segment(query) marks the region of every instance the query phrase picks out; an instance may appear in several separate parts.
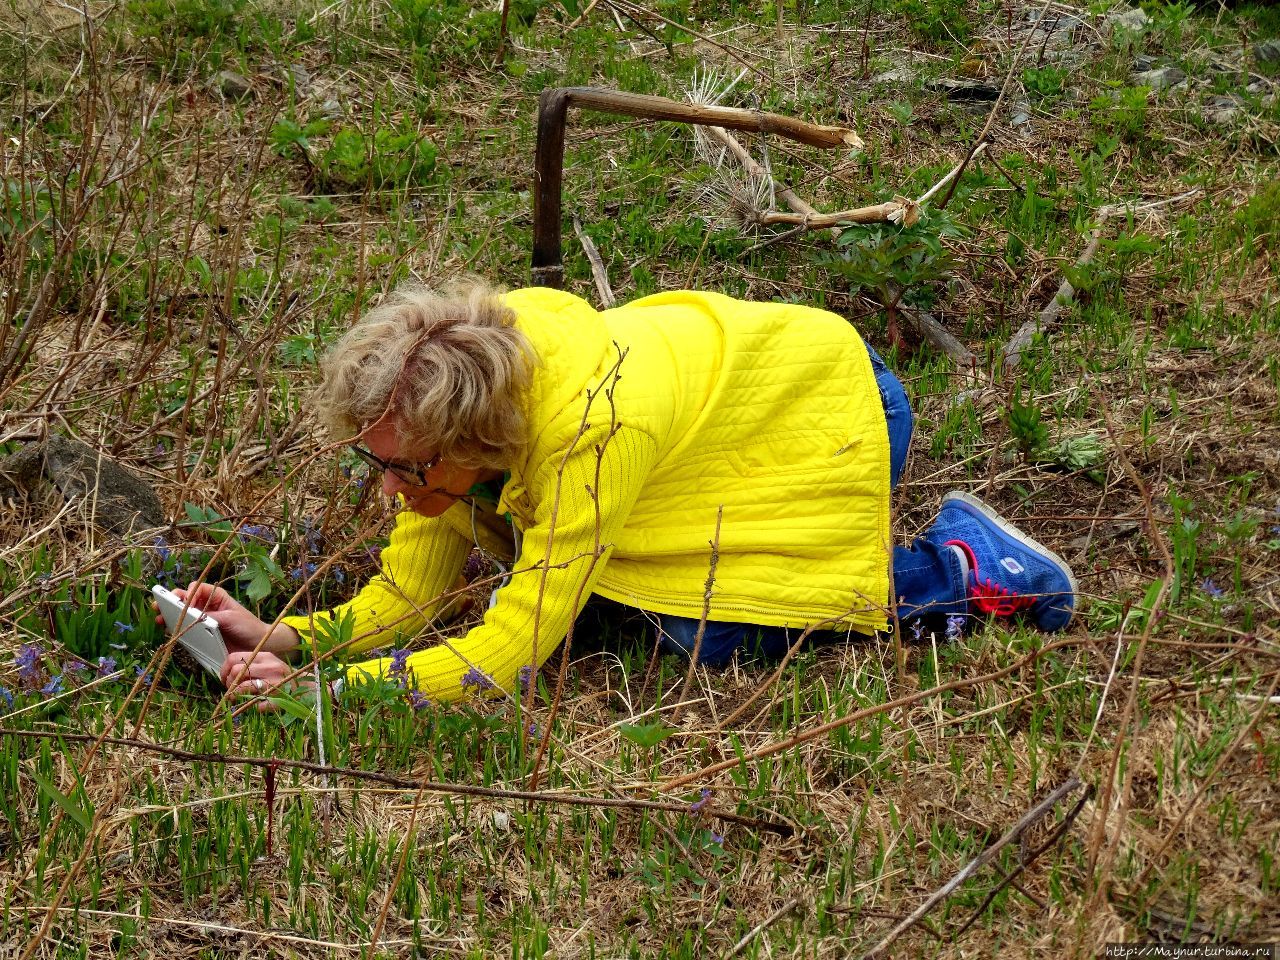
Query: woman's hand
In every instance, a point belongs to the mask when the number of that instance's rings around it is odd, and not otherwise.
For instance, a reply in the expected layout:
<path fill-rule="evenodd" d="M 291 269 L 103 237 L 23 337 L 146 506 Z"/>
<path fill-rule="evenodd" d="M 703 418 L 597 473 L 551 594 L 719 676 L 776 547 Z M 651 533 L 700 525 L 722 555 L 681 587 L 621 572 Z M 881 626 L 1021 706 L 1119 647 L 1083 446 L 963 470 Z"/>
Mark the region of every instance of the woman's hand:
<path fill-rule="evenodd" d="M 220 676 L 229 693 L 235 695 L 268 696 L 284 687 L 286 681 L 295 671 L 294 667 L 274 654 L 262 651 L 255 654 L 250 650 L 230 652 L 223 664 Z M 314 682 L 302 679 L 292 681 L 286 688 L 292 695 L 314 687 Z M 274 709 L 274 705 L 260 700 L 259 709 Z"/>
<path fill-rule="evenodd" d="M 180 588 L 172 591 L 182 600 L 210 615 L 216 621 L 229 652 L 251 651 L 258 647 L 269 625 L 254 615 L 237 601 L 223 588 L 205 583 L 193 582 L 185 590 Z M 285 625 L 277 625 L 261 648 L 261 653 L 286 654 L 300 645 L 297 632 Z M 163 618 L 158 616 L 156 621 L 163 626 Z"/>

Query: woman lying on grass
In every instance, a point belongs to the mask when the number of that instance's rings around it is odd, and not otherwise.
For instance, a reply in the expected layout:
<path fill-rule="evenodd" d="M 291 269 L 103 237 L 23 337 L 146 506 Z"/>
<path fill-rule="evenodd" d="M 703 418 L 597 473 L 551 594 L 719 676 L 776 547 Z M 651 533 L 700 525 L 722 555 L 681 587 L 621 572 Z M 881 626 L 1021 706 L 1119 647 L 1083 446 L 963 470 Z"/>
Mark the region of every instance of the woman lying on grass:
<path fill-rule="evenodd" d="M 403 503 L 377 576 L 352 601 L 327 614 L 287 617 L 248 662 L 268 627 L 217 586 L 191 585 L 191 603 L 215 614 L 230 651 L 222 679 L 235 693 L 263 693 L 294 671 L 284 658 L 306 639 L 323 652 L 345 619 L 356 639 L 342 654 L 404 646 L 438 613 L 474 545 L 511 562 L 513 575 L 496 592 L 483 621 L 461 638 L 349 666 L 346 683 L 391 676 L 437 701 L 456 700 L 471 690 L 511 692 L 555 650 L 589 598 L 647 611 L 665 650 L 689 656 L 694 648 L 715 540 L 717 559 L 699 662 L 724 666 L 739 650 L 779 657 L 808 626 L 826 640 L 887 629 L 893 593 L 901 622 L 947 621 L 953 635 L 968 620 L 1024 614 L 1044 630 L 1061 630 L 1072 617 L 1076 584 L 1065 562 L 964 492 L 949 493 L 933 526 L 910 547 L 891 547 L 889 498 L 905 462 L 914 421 L 900 383 L 843 317 L 800 305 L 740 302 L 717 294 L 685 291 L 660 294 L 600 313 L 575 296 L 544 288 L 500 294 L 477 285 L 442 296 L 418 289 L 403 290 L 363 318 L 328 355 L 314 405 L 335 436 L 359 438 L 353 449 L 382 473 L 382 490 Z"/>

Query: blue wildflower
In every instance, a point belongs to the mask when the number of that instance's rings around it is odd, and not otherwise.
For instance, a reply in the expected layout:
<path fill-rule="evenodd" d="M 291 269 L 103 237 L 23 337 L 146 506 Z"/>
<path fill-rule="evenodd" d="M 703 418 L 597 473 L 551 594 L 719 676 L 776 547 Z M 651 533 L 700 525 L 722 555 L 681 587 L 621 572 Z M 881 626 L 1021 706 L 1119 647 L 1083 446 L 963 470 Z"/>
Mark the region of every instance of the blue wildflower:
<path fill-rule="evenodd" d="M 168 549 L 167 542 L 163 536 L 156 536 L 153 542 L 157 556 L 162 564 L 167 563 L 171 555 L 171 551 Z"/>
<path fill-rule="evenodd" d="M 536 721 L 531 721 L 527 727 L 527 732 L 530 737 L 539 737 L 540 733 L 540 728 Z"/>
<path fill-rule="evenodd" d="M 135 677 L 140 677 L 143 683 L 147 685 L 151 684 L 153 680 L 153 675 L 142 666 L 139 665 L 135 667 Z"/>
<path fill-rule="evenodd" d="M 59 674 L 52 677 L 40 690 L 41 694 L 48 695 L 54 695 L 61 694 L 64 689 L 63 675 Z"/>
<path fill-rule="evenodd" d="M 724 835 L 717 833 L 714 831 L 710 831 L 710 842 L 717 845 L 723 845 L 725 839 Z"/>
<path fill-rule="evenodd" d="M 305 576 L 309 578 L 316 572 L 318 565 L 313 562 L 307 562 L 291 570 L 289 575 L 292 580 L 300 580 Z"/>
<path fill-rule="evenodd" d="M 480 578 L 486 571 L 488 565 L 482 553 L 478 550 L 472 550 L 464 564 L 462 575 L 468 583 L 470 583 Z"/>
<path fill-rule="evenodd" d="M 407 661 L 411 651 L 407 649 L 393 649 L 390 656 L 391 662 L 389 668 L 389 673 L 401 675 L 405 674 L 407 670 Z"/>
<path fill-rule="evenodd" d="M 711 795 L 710 789 L 706 788 L 702 788 L 699 799 L 690 804 L 689 811 L 692 813 L 701 813 L 708 803 Z"/>
<path fill-rule="evenodd" d="M 12 709 L 15 701 L 13 693 L 7 687 L 0 686 L 0 700 L 3 700 L 8 709 Z"/>
<path fill-rule="evenodd" d="M 924 628 L 923 621 L 918 618 L 911 622 L 912 639 L 917 642 L 922 642 L 922 637 Z"/>
<path fill-rule="evenodd" d="M 1205 578 L 1199 585 L 1200 589 L 1209 596 L 1215 598 L 1219 598 L 1223 596 L 1225 591 L 1221 588 L 1217 586 L 1213 580 L 1209 578 Z"/>
<path fill-rule="evenodd" d="M 242 541 L 257 540 L 265 542 L 269 542 L 275 539 L 274 532 L 270 526 L 266 525 L 259 525 L 249 524 L 240 528 L 238 535 Z"/>
<path fill-rule="evenodd" d="M 420 711 L 430 706 L 430 700 L 426 695 L 417 690 L 411 690 L 409 693 L 409 701 L 411 708 L 415 711 Z"/>
<path fill-rule="evenodd" d="M 518 670 L 517 679 L 522 692 L 527 692 L 533 675 L 533 669 L 532 665 L 525 665 Z"/>
<path fill-rule="evenodd" d="M 44 649 L 37 644 L 23 644 L 15 657 L 15 664 L 18 669 L 20 679 L 26 683 L 32 683 L 38 680 L 40 675 L 40 661 L 44 653 Z"/>
<path fill-rule="evenodd" d="M 96 675 L 100 678 L 105 677 L 115 672 L 117 668 L 117 660 L 113 657 L 106 656 L 97 658 Z"/>
<path fill-rule="evenodd" d="M 473 689 L 477 694 L 496 689 L 497 684 L 488 675 L 472 666 L 462 678 L 460 684 L 465 689 Z"/>
<path fill-rule="evenodd" d="M 954 641 L 958 640 L 962 637 L 966 621 L 964 616 L 960 615 L 949 615 L 946 620 L 945 637 L 947 641 Z"/>
<path fill-rule="evenodd" d="M 335 567 L 333 570 L 333 575 L 336 582 L 340 585 L 344 584 L 346 579 L 346 574 L 344 569 L 340 567 Z"/>
<path fill-rule="evenodd" d="M 118 620 L 114 622 L 114 629 L 117 634 L 123 634 L 134 631 L 135 626 Z"/>

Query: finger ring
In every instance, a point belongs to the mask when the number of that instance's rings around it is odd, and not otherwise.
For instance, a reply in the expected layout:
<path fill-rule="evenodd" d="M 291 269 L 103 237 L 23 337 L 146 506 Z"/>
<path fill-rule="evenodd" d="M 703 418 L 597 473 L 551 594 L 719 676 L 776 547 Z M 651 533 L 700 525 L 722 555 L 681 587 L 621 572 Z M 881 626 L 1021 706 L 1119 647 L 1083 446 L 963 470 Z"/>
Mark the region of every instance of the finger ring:
<path fill-rule="evenodd" d="M 264 681 L 260 678 L 254 678 L 254 681 L 256 692 L 260 694 L 263 692 L 265 686 Z"/>

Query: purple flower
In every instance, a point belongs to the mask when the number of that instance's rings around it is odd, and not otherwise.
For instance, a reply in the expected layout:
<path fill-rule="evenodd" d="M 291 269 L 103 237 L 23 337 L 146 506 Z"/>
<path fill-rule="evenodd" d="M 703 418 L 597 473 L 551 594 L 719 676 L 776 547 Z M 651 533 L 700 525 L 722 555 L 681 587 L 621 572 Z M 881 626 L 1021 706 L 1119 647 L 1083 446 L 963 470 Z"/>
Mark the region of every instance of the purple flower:
<path fill-rule="evenodd" d="M 411 651 L 407 649 L 393 649 L 390 656 L 391 662 L 388 669 L 390 674 L 403 676 L 407 671 L 407 661 Z"/>
<path fill-rule="evenodd" d="M 139 665 L 135 667 L 135 677 L 140 677 L 143 683 L 149 685 L 153 682 L 153 675 L 142 666 Z"/>
<path fill-rule="evenodd" d="M 117 634 L 122 634 L 131 632 L 135 629 L 134 625 L 117 620 L 114 623 L 114 629 Z"/>
<path fill-rule="evenodd" d="M 533 675 L 533 669 L 532 665 L 525 665 L 518 670 L 517 679 L 522 692 L 527 692 Z"/>
<path fill-rule="evenodd" d="M 159 559 L 162 564 L 167 563 L 171 555 L 171 551 L 168 549 L 167 542 L 163 536 L 158 536 L 154 539 L 153 544 L 156 548 L 156 553 Z"/>
<path fill-rule="evenodd" d="M 117 667 L 117 661 L 112 657 L 99 657 L 97 661 L 96 674 L 99 678 L 105 677 L 115 672 Z"/>
<path fill-rule="evenodd" d="M 409 701 L 411 708 L 415 711 L 420 711 L 430 706 L 430 701 L 426 695 L 417 690 L 411 690 L 409 693 Z"/>
<path fill-rule="evenodd" d="M 0 700 L 4 701 L 8 709 L 12 709 L 14 705 L 14 697 L 12 692 L 6 687 L 0 686 Z"/>
<path fill-rule="evenodd" d="M 479 578 L 486 570 L 488 565 L 482 553 L 478 550 L 472 550 L 465 563 L 462 571 L 462 575 L 469 584 Z"/>
<path fill-rule="evenodd" d="M 1221 588 L 1217 586 L 1213 580 L 1209 578 L 1205 578 L 1199 585 L 1200 589 L 1209 596 L 1215 598 L 1219 598 L 1223 596 L 1225 591 Z"/>
<path fill-rule="evenodd" d="M 962 637 L 966 621 L 964 616 L 960 615 L 951 615 L 947 617 L 945 632 L 945 638 L 949 641 L 954 641 L 958 640 Z"/>
<path fill-rule="evenodd" d="M 917 617 L 911 624 L 912 637 L 914 641 L 921 642 L 924 628 L 923 621 Z"/>
<path fill-rule="evenodd" d="M 317 564 L 313 562 L 308 562 L 292 569 L 289 575 L 292 580 L 301 580 L 304 576 L 309 577 L 315 573 L 317 569 Z"/>
<path fill-rule="evenodd" d="M 717 833 L 714 831 L 710 831 L 710 842 L 717 845 L 723 845 L 725 837 L 721 834 Z"/>
<path fill-rule="evenodd" d="M 346 573 L 344 569 L 340 567 L 335 567 L 333 570 L 333 575 L 336 582 L 340 585 L 344 584 L 346 579 Z"/>
<path fill-rule="evenodd" d="M 692 813 L 701 813 L 708 803 L 711 795 L 710 788 L 702 788 L 700 794 L 700 798 L 696 801 L 690 804 L 689 811 Z"/>
<path fill-rule="evenodd" d="M 27 683 L 32 683 L 38 680 L 40 675 L 40 661 L 44 653 L 44 649 L 37 644 L 23 644 L 15 657 L 15 664 L 18 669 L 20 679 Z"/>
<path fill-rule="evenodd" d="M 540 734 L 540 728 L 536 721 L 531 721 L 527 727 L 527 732 L 530 737 L 538 738 Z"/>
<path fill-rule="evenodd" d="M 63 674 L 58 674 L 50 679 L 40 690 L 41 694 L 48 695 L 56 695 L 62 693 L 64 689 Z"/>
<path fill-rule="evenodd" d="M 472 666 L 463 676 L 460 683 L 464 689 L 473 689 L 477 694 L 496 689 L 496 683 L 486 674 Z"/>
<path fill-rule="evenodd" d="M 251 524 L 241 527 L 237 534 L 242 541 L 256 540 L 267 542 L 275 539 L 274 532 L 270 526 L 266 525 L 256 525 Z"/>

